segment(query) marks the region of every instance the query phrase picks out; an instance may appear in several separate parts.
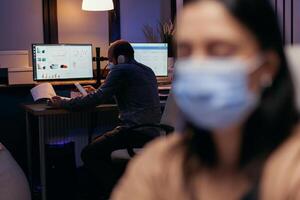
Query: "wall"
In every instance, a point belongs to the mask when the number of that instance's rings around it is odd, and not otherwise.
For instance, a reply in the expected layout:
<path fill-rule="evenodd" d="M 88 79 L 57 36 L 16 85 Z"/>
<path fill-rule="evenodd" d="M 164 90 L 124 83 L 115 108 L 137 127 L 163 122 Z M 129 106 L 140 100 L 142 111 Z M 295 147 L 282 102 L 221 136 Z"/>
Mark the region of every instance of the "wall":
<path fill-rule="evenodd" d="M 300 7 L 300 1 L 298 0 L 294 0 L 294 39 L 294 43 L 299 43 L 300 45 L 300 11 L 299 13 Z M 291 0 L 287 0 L 285 6 L 285 14 L 286 12 L 285 20 L 286 37 L 286 42 L 288 45 L 291 41 Z M 278 6 L 280 13 L 279 12 L 280 16 L 281 25 L 283 25 L 283 0 L 278 0 Z M 284 27 L 282 27 L 282 30 L 284 30 Z"/>
<path fill-rule="evenodd" d="M 296 19 L 294 23 L 295 27 L 294 38 L 296 43 L 300 44 L 300 11 L 299 13 L 300 7 L 300 1 L 298 0 L 297 0 L 293 3 L 295 3 L 294 7 L 294 11 L 295 19 Z"/>
<path fill-rule="evenodd" d="M 58 25 L 59 43 L 91 43 L 95 47 L 101 47 L 101 54 L 105 57 L 107 52 L 109 37 L 108 16 L 108 12 L 96 12 L 82 11 L 81 8 L 82 0 L 58 0 L 57 2 L 58 12 L 57 10 L 58 20 Z"/>
<path fill-rule="evenodd" d="M 121 30 L 121 36 L 122 38 L 131 42 L 146 42 L 146 38 L 144 37 L 143 30 L 144 25 L 149 25 L 156 28 L 156 27 L 160 21 L 170 19 L 170 9 L 168 5 L 170 5 L 169 0 L 150 0 L 152 1 L 146 0 L 120 0 Z"/>
<path fill-rule="evenodd" d="M 286 44 L 290 44 L 291 40 L 291 0 L 277 0 L 277 9 L 279 16 L 279 21 L 281 25 L 281 30 L 284 30 L 285 28 L 286 36 L 285 38 Z M 300 7 L 300 1 L 298 0 L 293 0 L 294 4 L 294 35 L 293 37 L 294 43 L 299 44 L 300 44 L 300 11 L 299 13 Z M 177 2 L 177 10 L 181 10 L 179 9 L 182 8 L 183 2 L 185 0 L 176 0 Z M 285 19 L 285 27 L 283 27 L 283 4 L 285 1 L 285 10 L 286 14 Z M 269 0 L 275 5 L 276 0 Z"/>
<path fill-rule="evenodd" d="M 176 0 L 177 10 L 177 12 L 180 11 L 181 7 L 182 9 L 183 4 L 183 0 Z"/>
<path fill-rule="evenodd" d="M 160 0 L 160 17 L 161 21 L 166 22 L 170 21 L 171 19 L 171 0 Z"/>
<path fill-rule="evenodd" d="M 31 50 L 31 43 L 43 43 L 42 0 L 0 0 L 0 51 L 15 50 Z M 25 126 L 24 113 L 20 106 L 21 103 L 29 102 L 33 101 L 29 93 L 29 87 L 25 88 L 19 88 L 0 88 L 0 97 L 1 101 L 0 108 L 0 142 L 4 144 L 11 152 L 14 157 L 25 170 L 26 160 L 26 153 L 25 142 L 26 130 Z"/>
<path fill-rule="evenodd" d="M 42 4 L 42 0 L 0 0 L 0 50 L 30 50 L 32 43 L 43 43 L 43 37 Z M 58 0 L 58 20 L 59 42 L 64 43 L 92 43 L 93 45 L 102 47 L 102 55 L 105 55 L 108 45 L 108 20 L 107 12 L 87 12 L 81 10 L 81 4 L 82 0 Z M 142 42 L 146 41 L 142 30 L 144 25 L 148 24 L 155 27 L 159 21 L 168 21 L 170 17 L 170 0 L 120 0 L 121 8 L 121 34 L 122 38 L 132 41 L 138 42 Z"/>
<path fill-rule="evenodd" d="M 0 50 L 31 50 L 31 43 L 38 43 L 43 42 L 43 32 L 42 9 L 42 0 L 1 0 L 0 3 Z"/>
<path fill-rule="evenodd" d="M 0 0 L 0 50 L 30 50 L 31 43 L 37 42 L 43 42 L 42 0 Z M 94 46 L 104 47 L 102 54 L 104 54 L 108 45 L 108 24 L 106 12 L 91 12 L 81 11 L 81 0 L 58 0 L 58 11 L 59 41 L 64 42 L 93 43 Z M 158 20 L 168 20 L 170 15 L 169 0 L 120 0 L 121 8 L 121 36 L 125 39 L 138 42 L 144 42 L 145 40 L 142 29 L 145 24 L 156 26 Z M 294 0 L 294 14 L 295 20 L 294 41 L 300 44 L 300 12 L 298 12 L 300 5 L 300 1 Z M 287 30 L 289 30 L 290 24 L 290 15 L 287 15 L 286 20 Z M 286 10 L 289 14 L 290 6 L 290 0 L 286 0 Z M 282 4 L 283 0 L 278 0 L 279 10 L 282 14 Z M 182 6 L 182 0 L 177 0 L 178 8 Z M 287 41 L 290 41 L 290 32 L 287 32 Z"/>
<path fill-rule="evenodd" d="M 278 4 L 278 12 L 280 17 L 279 20 L 281 24 L 281 28 L 283 31 L 285 27 L 286 32 L 286 38 L 285 36 L 286 42 L 288 45 L 291 41 L 291 0 L 285 0 L 285 9 L 286 14 L 285 19 L 285 26 L 284 28 L 283 25 L 283 3 L 284 1 L 282 0 L 277 0 Z M 300 1 L 298 0 L 294 0 L 294 23 L 294 34 L 293 39 L 295 44 L 296 43 L 300 44 L 300 11 L 299 13 L 300 7 Z M 275 4 L 275 0 L 272 0 L 274 4 Z"/>

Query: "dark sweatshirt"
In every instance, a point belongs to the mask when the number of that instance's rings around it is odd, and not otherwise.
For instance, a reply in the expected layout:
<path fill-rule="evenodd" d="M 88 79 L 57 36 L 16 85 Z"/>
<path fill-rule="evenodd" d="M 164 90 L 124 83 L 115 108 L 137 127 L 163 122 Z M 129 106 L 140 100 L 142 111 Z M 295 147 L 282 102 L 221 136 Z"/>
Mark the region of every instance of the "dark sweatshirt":
<path fill-rule="evenodd" d="M 158 92 L 158 87 L 156 77 L 153 71 L 148 67 L 133 60 L 127 64 L 123 64 L 115 65 L 111 70 L 102 86 L 94 92 L 84 97 L 80 97 L 69 100 L 63 100 L 61 106 L 64 108 L 71 110 L 76 110 L 94 107 L 105 102 L 112 97 L 116 99 L 120 113 L 119 115 L 122 125 L 131 126 L 148 123 L 159 123 L 161 115 L 160 102 Z"/>

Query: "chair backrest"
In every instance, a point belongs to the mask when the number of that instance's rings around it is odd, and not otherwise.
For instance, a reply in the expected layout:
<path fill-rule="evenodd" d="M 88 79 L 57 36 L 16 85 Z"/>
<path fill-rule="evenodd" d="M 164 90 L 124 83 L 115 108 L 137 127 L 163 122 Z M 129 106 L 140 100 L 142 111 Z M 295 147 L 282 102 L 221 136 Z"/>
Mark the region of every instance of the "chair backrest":
<path fill-rule="evenodd" d="M 160 124 L 163 124 L 168 125 L 175 128 L 175 131 L 181 130 L 182 121 L 180 117 L 181 115 L 173 96 L 171 92 L 165 104 L 164 112 L 163 113 L 161 119 Z M 122 149 L 114 151 L 111 153 L 111 157 L 114 162 L 122 162 L 130 160 L 132 156 L 128 155 L 130 154 L 128 150 L 129 149 Z M 143 148 L 134 148 L 131 153 L 135 153 L 135 154 L 139 153 L 142 149 Z M 162 130 L 160 130 L 160 132 L 161 136 L 165 136 L 166 132 Z M 153 128 L 156 129 L 157 131 L 157 128 Z"/>
<path fill-rule="evenodd" d="M 7 149 L 0 143 L 0 199 L 3 200 L 31 200 L 31 198 L 29 186 L 25 176 L 23 172 L 17 163 L 13 158 Z"/>
<path fill-rule="evenodd" d="M 300 45 L 296 45 L 292 46 L 287 46 L 285 50 L 290 68 L 291 73 L 292 77 L 295 87 L 296 98 L 297 108 L 299 112 L 300 110 Z"/>

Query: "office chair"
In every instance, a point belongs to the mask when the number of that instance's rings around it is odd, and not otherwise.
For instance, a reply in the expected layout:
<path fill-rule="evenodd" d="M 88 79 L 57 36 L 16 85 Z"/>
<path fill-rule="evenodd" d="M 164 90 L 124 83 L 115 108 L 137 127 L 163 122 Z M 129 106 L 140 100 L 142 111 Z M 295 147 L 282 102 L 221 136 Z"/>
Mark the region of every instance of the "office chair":
<path fill-rule="evenodd" d="M 135 154 L 139 153 L 142 149 L 143 148 L 132 148 L 128 147 L 127 149 L 123 149 L 117 150 L 112 152 L 111 157 L 113 161 L 127 161 L 131 159 Z M 139 129 L 145 129 L 149 128 L 153 129 L 153 128 L 161 130 L 160 131 L 160 135 L 163 136 L 167 135 L 173 132 L 174 130 L 174 128 L 168 125 L 162 124 L 143 124 L 141 125 L 133 126 L 127 130 L 128 132 L 133 131 L 135 131 Z"/>
<path fill-rule="evenodd" d="M 180 116 L 178 107 L 177 107 L 172 94 L 171 91 L 169 96 L 170 97 L 168 97 L 164 107 L 162 117 L 160 123 L 161 124 L 144 124 L 135 126 L 128 129 L 128 131 L 134 131 L 143 128 L 156 128 L 160 130 L 160 135 L 163 136 L 167 135 L 171 133 L 176 129 L 176 130 L 180 130 L 181 128 L 180 121 L 181 121 L 179 117 Z M 143 148 L 129 148 L 125 149 L 122 149 L 114 151 L 111 154 L 111 158 L 113 162 L 126 162 L 130 160 L 133 156 L 143 150 L 141 149 Z"/>

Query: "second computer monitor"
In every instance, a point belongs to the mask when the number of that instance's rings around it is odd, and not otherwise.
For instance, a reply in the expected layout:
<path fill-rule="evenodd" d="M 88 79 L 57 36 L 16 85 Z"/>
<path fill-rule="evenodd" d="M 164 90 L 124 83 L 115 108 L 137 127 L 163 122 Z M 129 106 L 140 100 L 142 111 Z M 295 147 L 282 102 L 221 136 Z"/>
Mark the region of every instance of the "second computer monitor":
<path fill-rule="evenodd" d="M 166 43 L 131 43 L 132 46 L 135 52 L 134 56 L 136 61 L 141 63 L 151 68 L 154 72 L 156 76 L 161 76 L 159 77 L 168 76 L 168 44 Z"/>

